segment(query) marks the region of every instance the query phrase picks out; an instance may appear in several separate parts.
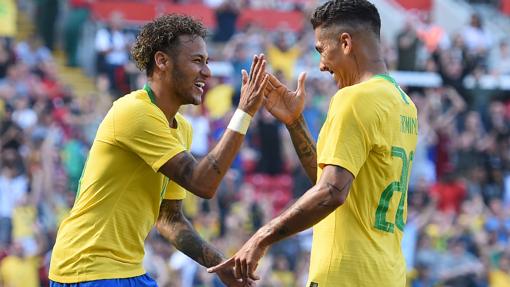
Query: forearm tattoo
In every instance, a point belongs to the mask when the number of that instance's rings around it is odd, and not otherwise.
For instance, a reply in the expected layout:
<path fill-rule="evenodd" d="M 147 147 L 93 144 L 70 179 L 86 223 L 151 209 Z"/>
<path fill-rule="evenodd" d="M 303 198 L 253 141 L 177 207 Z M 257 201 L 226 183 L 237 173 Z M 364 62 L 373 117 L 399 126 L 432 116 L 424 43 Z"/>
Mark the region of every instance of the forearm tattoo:
<path fill-rule="evenodd" d="M 165 227 L 159 229 L 160 233 L 165 237 L 179 250 L 203 266 L 210 267 L 218 264 L 223 261 L 222 255 L 213 247 L 210 244 L 203 240 L 190 223 L 184 216 L 181 208 L 182 202 L 164 200 L 161 205 L 160 216 L 165 223 Z"/>
<path fill-rule="evenodd" d="M 216 174 L 221 175 L 222 173 L 221 169 L 217 160 L 214 156 L 209 154 L 208 156 L 207 154 L 207 159 L 211 165 L 213 169 L 216 173 Z"/>
<path fill-rule="evenodd" d="M 223 259 L 219 252 L 217 251 L 200 237 L 198 233 L 193 229 L 188 222 L 188 225 L 184 224 L 173 232 L 177 232 L 174 243 L 174 246 L 179 250 L 200 264 L 206 267 L 210 267 L 215 265 L 221 263 Z"/>
<path fill-rule="evenodd" d="M 284 238 L 293 234 L 290 230 L 286 225 L 280 225 L 279 227 L 275 227 L 276 229 L 275 228 L 276 233 L 281 237 L 279 238 Z M 304 210 L 298 206 L 294 206 L 296 207 L 291 207 L 288 211 L 287 217 L 291 217 L 298 216 L 304 212 Z"/>
<path fill-rule="evenodd" d="M 328 198 L 324 198 L 318 205 L 324 207 L 329 208 L 336 208 L 337 206 L 338 205 L 331 204 L 333 198 L 339 197 L 344 197 L 346 193 L 349 189 L 351 185 L 352 181 L 352 180 L 347 181 L 344 186 L 340 188 L 331 183 L 326 183 L 328 192 Z"/>
<path fill-rule="evenodd" d="M 308 129 L 305 121 L 302 115 L 296 121 L 289 125 L 286 126 L 290 134 L 294 147 L 303 166 L 310 180 L 314 183 L 316 182 L 317 164 L 317 156 L 316 147 L 314 142 Z"/>

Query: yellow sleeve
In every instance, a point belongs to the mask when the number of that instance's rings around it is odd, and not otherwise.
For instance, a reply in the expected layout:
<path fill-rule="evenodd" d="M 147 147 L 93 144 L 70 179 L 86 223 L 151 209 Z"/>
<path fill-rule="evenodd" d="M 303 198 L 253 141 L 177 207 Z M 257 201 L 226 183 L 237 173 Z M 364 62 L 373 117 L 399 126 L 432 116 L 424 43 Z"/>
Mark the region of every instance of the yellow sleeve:
<path fill-rule="evenodd" d="M 372 140 L 374 136 L 371 133 L 371 126 L 375 117 L 371 113 L 371 102 L 365 102 L 360 97 L 339 92 L 332 100 L 324 127 L 326 132 L 321 136 L 325 142 L 323 150 L 319 153 L 318 163 L 320 166 L 329 165 L 335 165 L 340 166 L 348 170 L 356 177 L 359 171 L 365 162 L 372 147 Z"/>
<path fill-rule="evenodd" d="M 187 150 L 171 132 L 168 122 L 164 115 L 157 107 L 152 104 L 141 101 L 134 101 L 115 107 L 114 113 L 114 137 L 116 142 L 122 147 L 132 151 L 145 161 L 157 173 L 161 166 L 177 154 Z"/>

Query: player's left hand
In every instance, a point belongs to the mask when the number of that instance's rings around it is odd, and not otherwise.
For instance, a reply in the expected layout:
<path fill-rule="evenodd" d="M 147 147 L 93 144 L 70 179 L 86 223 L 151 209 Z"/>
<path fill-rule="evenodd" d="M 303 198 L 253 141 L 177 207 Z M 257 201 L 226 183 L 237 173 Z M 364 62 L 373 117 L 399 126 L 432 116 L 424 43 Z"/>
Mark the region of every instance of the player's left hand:
<path fill-rule="evenodd" d="M 250 238 L 234 256 L 220 264 L 213 267 L 207 269 L 208 272 L 212 273 L 221 271 L 227 269 L 231 269 L 233 266 L 234 274 L 235 278 L 240 279 L 244 281 L 250 280 L 258 280 L 261 278 L 254 274 L 255 271 L 258 266 L 258 262 L 266 252 L 269 246 L 261 246 L 258 242 L 257 238 L 254 236 Z"/>
<path fill-rule="evenodd" d="M 268 81 L 265 86 L 264 95 L 264 104 L 267 110 L 276 118 L 286 125 L 292 124 L 301 115 L 305 105 L 306 91 L 305 87 L 306 73 L 304 72 L 299 75 L 297 88 L 294 92 L 290 90 L 284 85 L 272 74 L 268 74 Z"/>

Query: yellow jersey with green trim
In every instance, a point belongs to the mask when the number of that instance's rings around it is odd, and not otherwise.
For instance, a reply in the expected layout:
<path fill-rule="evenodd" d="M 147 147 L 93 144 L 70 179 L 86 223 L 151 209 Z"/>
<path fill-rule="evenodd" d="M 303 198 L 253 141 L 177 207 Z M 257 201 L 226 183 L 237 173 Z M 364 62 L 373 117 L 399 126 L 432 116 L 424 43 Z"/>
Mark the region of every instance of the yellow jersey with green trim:
<path fill-rule="evenodd" d="M 407 214 L 407 195 L 408 179 L 417 142 L 418 127 L 416 106 L 389 75 L 377 75 L 367 81 L 339 90 L 331 100 L 326 120 L 321 130 L 317 143 L 318 179 L 326 165 L 334 165 L 343 167 L 355 176 L 345 203 L 314 226 L 309 277 L 306 287 L 374 287 L 386 287 L 405 286 L 406 279 L 405 264 L 401 249 L 402 234 Z"/>
<path fill-rule="evenodd" d="M 94 280 L 132 277 L 145 274 L 142 264 L 144 253 L 144 241 L 157 219 L 162 199 L 179 200 L 185 198 L 186 191 L 158 171 L 162 165 L 177 154 L 190 149 L 192 137 L 191 125 L 178 113 L 175 117 L 177 128 L 171 128 L 165 114 L 150 100 L 148 89 L 135 91 L 115 101 L 99 127 L 85 166 L 74 205 L 69 215 L 60 225 L 50 264 L 49 278 L 55 282 L 70 283 Z"/>

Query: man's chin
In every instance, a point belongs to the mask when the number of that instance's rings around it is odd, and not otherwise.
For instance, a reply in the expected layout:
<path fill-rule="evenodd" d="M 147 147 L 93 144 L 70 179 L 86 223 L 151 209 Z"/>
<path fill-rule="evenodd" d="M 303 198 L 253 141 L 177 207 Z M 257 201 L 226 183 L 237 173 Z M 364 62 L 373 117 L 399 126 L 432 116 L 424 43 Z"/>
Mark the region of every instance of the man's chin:
<path fill-rule="evenodd" d="M 198 105 L 202 104 L 202 96 L 197 96 L 199 97 L 193 97 L 192 99 L 192 103 L 190 103 L 194 105 Z"/>

